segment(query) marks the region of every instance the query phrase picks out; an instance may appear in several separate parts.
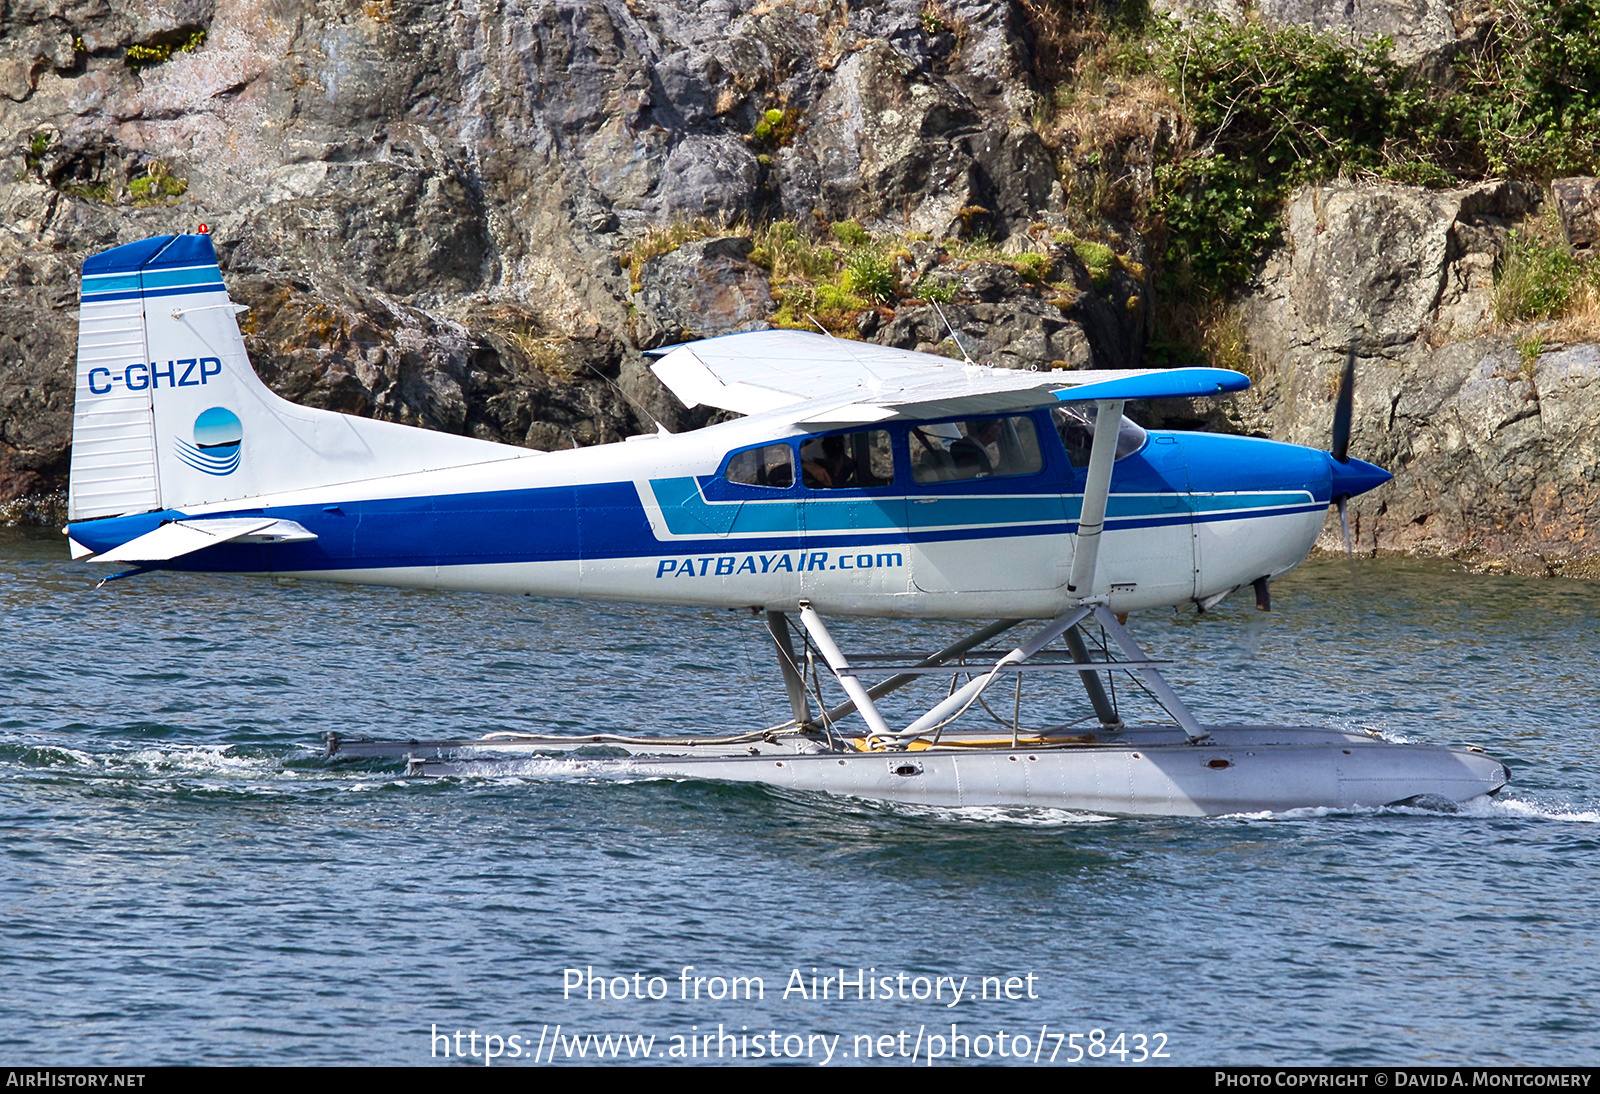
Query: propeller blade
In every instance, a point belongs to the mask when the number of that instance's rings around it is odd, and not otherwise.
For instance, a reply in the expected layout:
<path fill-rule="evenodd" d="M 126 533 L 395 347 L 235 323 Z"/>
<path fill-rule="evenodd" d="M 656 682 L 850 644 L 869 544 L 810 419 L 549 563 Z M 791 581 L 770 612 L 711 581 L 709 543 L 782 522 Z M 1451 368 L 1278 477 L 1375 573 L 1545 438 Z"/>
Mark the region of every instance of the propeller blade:
<path fill-rule="evenodd" d="M 1347 557 L 1353 557 L 1353 548 L 1348 515 L 1348 497 L 1341 496 L 1335 500 L 1342 527 L 1344 543 L 1346 548 Z"/>
<path fill-rule="evenodd" d="M 1334 413 L 1330 454 L 1340 463 L 1347 463 L 1353 413 L 1353 398 L 1355 379 L 1356 341 L 1352 341 L 1338 389 Z"/>

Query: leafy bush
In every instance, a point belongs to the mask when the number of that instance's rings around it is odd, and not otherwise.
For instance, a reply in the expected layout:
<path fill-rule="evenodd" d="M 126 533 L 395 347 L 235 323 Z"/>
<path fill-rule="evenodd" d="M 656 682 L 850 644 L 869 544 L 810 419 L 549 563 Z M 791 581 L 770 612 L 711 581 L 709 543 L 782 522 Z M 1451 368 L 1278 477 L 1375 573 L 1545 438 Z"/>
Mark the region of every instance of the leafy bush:
<path fill-rule="evenodd" d="M 1166 288 L 1197 299 L 1216 297 L 1245 282 L 1277 238 L 1279 208 L 1292 186 L 1342 175 L 1381 177 L 1414 185 L 1447 186 L 1492 173 L 1542 181 L 1561 173 L 1590 173 L 1600 165 L 1600 0 L 1504 0 L 1486 47 L 1457 65 L 1465 88 L 1423 82 L 1390 58 L 1391 43 L 1382 37 L 1358 46 L 1299 27 L 1270 28 L 1255 20 L 1236 26 L 1215 18 L 1195 20 L 1185 28 L 1167 20 L 1152 24 L 1148 55 L 1195 128 L 1194 150 L 1158 166 L 1153 210 L 1166 238 L 1163 254 Z"/>
<path fill-rule="evenodd" d="M 1168 236 L 1164 255 L 1170 289 L 1214 297 L 1247 280 L 1277 236 L 1279 203 L 1293 185 L 1353 170 L 1379 171 L 1396 153 L 1396 134 L 1427 145 L 1438 126 L 1417 125 L 1427 106 L 1425 95 L 1406 86 L 1403 69 L 1390 59 L 1387 38 L 1353 48 L 1330 36 L 1297 27 L 1269 28 L 1254 20 L 1237 27 L 1212 17 L 1183 28 L 1165 22 L 1154 37 L 1156 67 L 1179 98 L 1197 130 L 1200 152 L 1159 168 L 1155 206 Z M 1399 158 L 1412 165 L 1424 157 L 1409 147 Z"/>
<path fill-rule="evenodd" d="M 1511 232 L 1497 267 L 1493 302 L 1496 320 L 1504 323 L 1560 317 L 1567 311 L 1582 289 L 1586 280 L 1599 280 L 1576 259 L 1564 242 L 1552 242 L 1524 232 Z"/>
<path fill-rule="evenodd" d="M 930 275 L 923 275 L 911 289 L 911 295 L 915 298 L 934 303 L 943 304 L 951 303 L 958 294 L 960 287 L 959 281 L 953 278 L 935 278 Z"/>
<path fill-rule="evenodd" d="M 854 251 L 848 256 L 842 286 L 848 292 L 880 304 L 890 303 L 894 298 L 897 280 L 894 266 L 887 258 L 869 248 L 861 248 Z"/>
<path fill-rule="evenodd" d="M 839 242 L 851 247 L 868 247 L 872 242 L 870 234 L 857 222 L 853 221 L 833 222 L 830 228 L 831 233 Z"/>
<path fill-rule="evenodd" d="M 1489 48 L 1463 66 L 1467 81 L 1466 95 L 1460 96 L 1460 113 L 1477 135 L 1488 169 L 1497 173 L 1547 178 L 1564 173 L 1593 173 L 1600 165 L 1600 33 L 1600 0 L 1504 0 Z"/>
<path fill-rule="evenodd" d="M 1090 276 L 1091 284 L 1098 290 L 1103 290 L 1109 286 L 1117 261 L 1115 253 L 1106 245 L 1090 241 L 1078 240 L 1072 244 L 1074 252 L 1082 263 Z"/>

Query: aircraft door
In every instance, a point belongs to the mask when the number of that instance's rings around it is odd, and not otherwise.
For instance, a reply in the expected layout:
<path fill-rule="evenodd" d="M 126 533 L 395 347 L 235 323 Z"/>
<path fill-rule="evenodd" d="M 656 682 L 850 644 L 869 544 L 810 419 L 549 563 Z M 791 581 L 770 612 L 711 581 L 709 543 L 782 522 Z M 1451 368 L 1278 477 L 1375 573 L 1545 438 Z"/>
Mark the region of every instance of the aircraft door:
<path fill-rule="evenodd" d="M 1066 581 L 1061 565 L 1067 516 L 1060 459 L 1045 460 L 1039 427 L 1033 415 L 990 415 L 968 419 L 912 425 L 907 438 L 912 485 L 908 509 L 912 531 L 916 534 L 914 574 L 916 589 L 930 593 L 1049 591 Z"/>
<path fill-rule="evenodd" d="M 799 446 L 801 469 L 801 551 L 798 569 L 802 595 L 824 597 L 834 604 L 860 604 L 888 595 L 905 593 L 910 587 L 910 561 L 906 539 L 906 503 L 902 488 L 897 486 L 892 434 L 886 429 L 872 429 L 807 438 Z"/>
<path fill-rule="evenodd" d="M 1106 574 L 1103 588 L 1119 585 L 1130 588 L 1141 600 L 1154 594 L 1163 599 L 1193 596 L 1196 564 L 1194 530 L 1187 459 L 1180 437 L 1168 432 L 1153 434 L 1138 455 L 1118 463 L 1113 475 L 1113 494 L 1107 517 L 1123 517 L 1127 524 L 1114 530 L 1109 525 L 1100 560 Z"/>
<path fill-rule="evenodd" d="M 1183 597 L 1193 595 L 1195 558 L 1187 460 L 1180 437 L 1167 433 L 1149 433 L 1124 416 L 1118 426 L 1118 440 L 1107 510 L 1107 525 L 1099 552 L 1095 592 L 1123 593 L 1139 600 L 1154 594 Z M 1071 404 L 1052 411 L 1057 429 L 1074 471 L 1074 493 L 1069 505 L 1073 519 L 1079 512 L 1090 448 L 1097 423 L 1093 405 Z M 1071 567 L 1071 551 L 1066 552 L 1065 566 Z"/>

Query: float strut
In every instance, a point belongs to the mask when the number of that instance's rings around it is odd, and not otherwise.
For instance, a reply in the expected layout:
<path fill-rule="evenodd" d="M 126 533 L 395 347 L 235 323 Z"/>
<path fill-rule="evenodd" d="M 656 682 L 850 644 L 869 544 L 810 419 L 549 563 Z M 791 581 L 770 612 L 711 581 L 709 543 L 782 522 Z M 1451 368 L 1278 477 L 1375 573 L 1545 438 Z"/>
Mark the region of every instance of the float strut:
<path fill-rule="evenodd" d="M 1083 672 L 1079 674 L 1090 701 L 1101 724 L 1108 730 L 1117 730 L 1123 728 L 1124 723 L 1107 694 L 1097 672 Z M 1064 637 L 1075 662 L 1082 664 L 1091 664 L 1089 652 L 1077 627 L 1066 630 Z"/>
<path fill-rule="evenodd" d="M 1134 669 L 1160 703 L 1179 724 L 1192 744 L 1208 738 L 1210 733 L 1201 726 L 1176 693 L 1154 667 L 1145 666 Z M 1105 604 L 1101 603 L 1093 607 L 1094 617 L 1112 637 L 1130 661 L 1148 660 L 1143 651 Z"/>
<path fill-rule="evenodd" d="M 1090 614 L 1091 608 L 1082 606 L 1072 609 L 1051 621 L 1026 642 L 1004 655 L 990 670 L 976 675 L 965 685 L 915 720 L 896 736 L 903 738 L 914 737 L 939 725 L 958 714 L 974 701 L 981 692 L 986 689 L 1006 666 L 1023 662 L 1034 656 L 1047 645 Z"/>
<path fill-rule="evenodd" d="M 961 656 L 1020 623 L 1021 619 L 1007 619 L 995 622 L 920 660 L 916 667 L 921 668 L 941 666 L 951 659 Z M 874 685 L 867 690 L 868 696 L 875 700 L 906 685 L 924 679 L 919 673 L 898 673 Z M 847 701 L 825 712 L 824 719 L 830 723 L 837 722 L 856 710 L 855 702 Z"/>
<path fill-rule="evenodd" d="M 768 630 L 777 648 L 780 670 L 792 708 L 796 726 L 804 728 L 812 721 L 805 683 L 797 662 L 786 614 L 768 609 L 765 613 Z"/>
<path fill-rule="evenodd" d="M 891 736 L 891 732 L 867 691 L 827 630 L 821 618 L 808 600 L 801 600 L 800 605 L 801 622 L 845 691 L 867 723 L 872 735 L 883 737 Z"/>

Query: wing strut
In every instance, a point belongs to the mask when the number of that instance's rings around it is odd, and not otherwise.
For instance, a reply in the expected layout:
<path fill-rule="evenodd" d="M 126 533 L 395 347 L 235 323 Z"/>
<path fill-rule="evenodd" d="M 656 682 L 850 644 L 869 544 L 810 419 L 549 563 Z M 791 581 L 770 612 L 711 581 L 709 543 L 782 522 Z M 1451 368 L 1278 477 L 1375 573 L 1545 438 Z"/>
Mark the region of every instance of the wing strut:
<path fill-rule="evenodd" d="M 1080 514 L 1072 569 L 1067 591 L 1086 597 L 1093 594 L 1100 537 L 1103 530 L 1116 447 L 1124 404 L 1124 400 L 1097 400 L 1096 423 Z"/>

